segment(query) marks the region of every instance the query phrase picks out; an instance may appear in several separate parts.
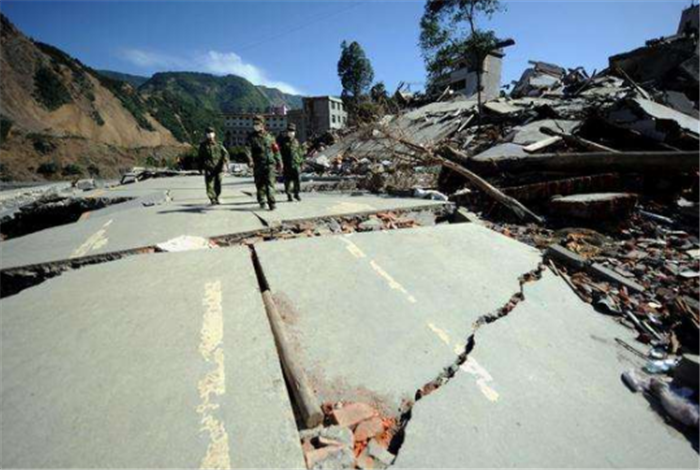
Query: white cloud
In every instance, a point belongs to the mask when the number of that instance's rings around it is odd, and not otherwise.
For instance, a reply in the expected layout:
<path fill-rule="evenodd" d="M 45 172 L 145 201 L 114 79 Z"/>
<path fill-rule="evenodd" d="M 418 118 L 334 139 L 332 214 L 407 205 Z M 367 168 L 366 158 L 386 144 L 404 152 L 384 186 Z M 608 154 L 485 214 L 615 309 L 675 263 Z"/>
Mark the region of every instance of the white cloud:
<path fill-rule="evenodd" d="M 187 70 L 206 72 L 216 75 L 235 75 L 245 78 L 255 85 L 261 85 L 278 89 L 283 92 L 293 94 L 302 94 L 297 88 L 285 82 L 270 79 L 264 70 L 251 63 L 245 62 L 237 53 L 229 52 L 209 51 L 203 54 L 197 54 L 187 57 L 174 56 L 138 49 L 123 49 L 121 53 L 122 58 L 138 67 L 152 71 Z"/>
<path fill-rule="evenodd" d="M 131 63 L 139 67 L 147 69 L 164 69 L 183 66 L 185 61 L 177 57 L 150 51 L 138 49 L 123 49 L 121 53 L 122 58 Z"/>

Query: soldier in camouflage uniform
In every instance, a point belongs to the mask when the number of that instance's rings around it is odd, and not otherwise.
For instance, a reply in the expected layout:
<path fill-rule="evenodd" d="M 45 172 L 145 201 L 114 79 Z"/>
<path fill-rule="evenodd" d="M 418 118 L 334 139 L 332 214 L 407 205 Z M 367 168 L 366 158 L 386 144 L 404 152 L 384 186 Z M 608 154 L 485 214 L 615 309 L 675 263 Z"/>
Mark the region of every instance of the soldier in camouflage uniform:
<path fill-rule="evenodd" d="M 219 198 L 221 193 L 221 186 L 223 174 L 227 166 L 229 156 L 227 151 L 223 145 L 217 141 L 215 131 L 211 126 L 206 129 L 206 139 L 200 143 L 198 158 L 200 171 L 204 172 L 207 195 L 210 200 L 211 204 L 216 205 L 220 204 Z"/>
<path fill-rule="evenodd" d="M 264 117 L 260 116 L 256 116 L 253 120 L 253 130 L 248 136 L 246 150 L 249 158 L 252 162 L 255 183 L 257 191 L 257 198 L 261 208 L 265 208 L 267 202 L 270 210 L 275 210 L 276 203 L 275 196 L 275 187 L 277 172 L 281 167 L 281 163 L 278 146 L 273 136 L 266 131 Z"/>
<path fill-rule="evenodd" d="M 302 147 L 296 138 L 296 124 L 290 123 L 287 128 L 287 131 L 280 134 L 277 139 L 277 143 L 280 149 L 283 165 L 284 182 L 285 190 L 289 201 L 292 202 L 292 193 L 297 201 L 301 201 L 299 193 L 300 191 L 300 172 L 304 159 L 304 152 Z"/>

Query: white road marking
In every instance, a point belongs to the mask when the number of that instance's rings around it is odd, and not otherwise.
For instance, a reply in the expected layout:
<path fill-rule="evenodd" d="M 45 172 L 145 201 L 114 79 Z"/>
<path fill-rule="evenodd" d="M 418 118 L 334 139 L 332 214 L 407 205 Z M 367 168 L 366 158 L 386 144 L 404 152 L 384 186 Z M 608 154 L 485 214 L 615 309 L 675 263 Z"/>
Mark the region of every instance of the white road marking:
<path fill-rule="evenodd" d="M 97 250 L 107 245 L 108 239 L 105 235 L 108 227 L 112 224 L 113 220 L 110 220 L 103 225 L 102 228 L 92 235 L 79 247 L 71 254 L 71 258 L 75 258 L 84 256 L 90 252 Z"/>

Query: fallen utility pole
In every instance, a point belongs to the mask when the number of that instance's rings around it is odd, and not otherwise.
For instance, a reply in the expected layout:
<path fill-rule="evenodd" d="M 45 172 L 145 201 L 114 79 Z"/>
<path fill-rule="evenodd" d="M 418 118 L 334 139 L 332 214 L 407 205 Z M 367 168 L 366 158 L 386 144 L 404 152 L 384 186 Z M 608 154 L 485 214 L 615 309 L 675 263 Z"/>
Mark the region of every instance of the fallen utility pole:
<path fill-rule="evenodd" d="M 262 293 L 263 302 L 275 342 L 283 373 L 293 396 L 291 396 L 305 426 L 310 429 L 323 423 L 323 412 L 298 357 L 286 335 L 284 323 L 274 300 L 257 255 L 253 247 L 251 248 L 254 265 Z"/>
<path fill-rule="evenodd" d="M 527 172 L 550 171 L 580 173 L 594 173 L 615 171 L 641 173 L 686 173 L 695 171 L 699 168 L 700 151 L 668 151 L 602 152 L 578 153 L 554 153 L 492 158 L 481 161 L 472 159 L 468 162 L 470 167 L 482 173 L 493 174 L 500 172 Z"/>

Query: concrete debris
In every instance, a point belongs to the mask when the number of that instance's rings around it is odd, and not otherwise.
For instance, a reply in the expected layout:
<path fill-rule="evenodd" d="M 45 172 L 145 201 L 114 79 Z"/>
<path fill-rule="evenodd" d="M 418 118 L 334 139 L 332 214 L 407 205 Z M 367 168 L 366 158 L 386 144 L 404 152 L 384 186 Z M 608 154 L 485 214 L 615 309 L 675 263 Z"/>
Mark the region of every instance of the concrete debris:
<path fill-rule="evenodd" d="M 616 218 L 621 219 L 627 218 L 631 213 L 637 204 L 638 196 L 634 194 L 624 193 L 596 193 L 592 194 L 581 194 L 566 196 L 556 196 L 551 199 L 551 209 L 553 213 L 557 215 L 574 219 L 593 220 L 602 221 Z"/>
<path fill-rule="evenodd" d="M 210 249 L 216 247 L 209 239 L 201 237 L 185 235 L 181 236 L 156 245 L 157 249 L 164 252 L 177 252 Z"/>

